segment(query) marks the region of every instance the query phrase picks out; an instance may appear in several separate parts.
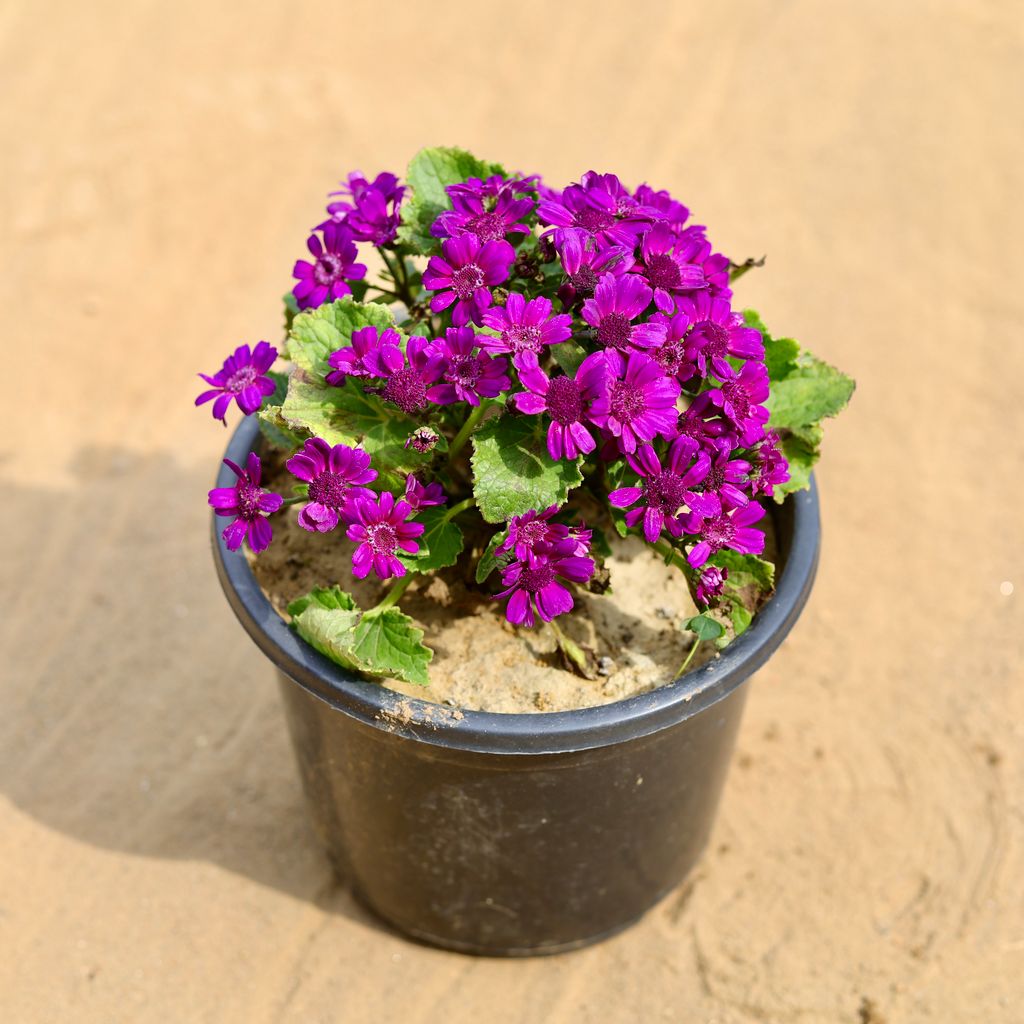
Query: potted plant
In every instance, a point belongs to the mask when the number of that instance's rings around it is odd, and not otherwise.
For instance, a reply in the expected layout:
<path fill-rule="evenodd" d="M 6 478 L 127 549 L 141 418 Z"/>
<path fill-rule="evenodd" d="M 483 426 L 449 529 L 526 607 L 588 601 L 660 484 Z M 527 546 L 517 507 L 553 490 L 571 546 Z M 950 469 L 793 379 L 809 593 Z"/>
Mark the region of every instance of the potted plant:
<path fill-rule="evenodd" d="M 731 284 L 757 261 L 735 264 L 716 252 L 680 202 L 644 184 L 629 192 L 614 175 L 590 172 L 561 191 L 456 149 L 434 148 L 416 155 L 405 178 L 351 174 L 311 237 L 286 302 L 286 341 L 238 347 L 197 398 L 223 421 L 232 402 L 244 413 L 212 492 L 216 565 L 229 601 L 247 631 L 280 671 L 282 695 L 314 822 L 336 867 L 371 908 L 411 936 L 465 951 L 510 955 L 570 949 L 623 928 L 680 881 L 700 853 L 711 827 L 750 676 L 780 644 L 807 601 L 819 554 L 818 510 L 811 472 L 821 441 L 821 420 L 845 406 L 854 383 L 786 338 L 772 338 L 754 312 L 735 312 Z M 571 682 L 571 695 L 509 708 L 506 696 L 527 677 Z M 461 674 L 463 689 L 443 690 L 437 679 Z M 429 624 L 446 638 L 434 663 Z M 359 246 L 382 265 L 371 281 Z M 654 607 L 668 593 L 677 609 Z"/>

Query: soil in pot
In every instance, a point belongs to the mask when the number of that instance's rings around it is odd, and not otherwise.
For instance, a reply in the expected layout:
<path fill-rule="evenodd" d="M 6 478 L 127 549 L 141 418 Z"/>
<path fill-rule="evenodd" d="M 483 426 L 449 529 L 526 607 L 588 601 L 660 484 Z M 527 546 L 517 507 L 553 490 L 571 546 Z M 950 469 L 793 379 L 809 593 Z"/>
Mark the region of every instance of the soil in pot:
<path fill-rule="evenodd" d="M 502 602 L 491 600 L 486 590 L 475 585 L 460 565 L 419 580 L 403 595 L 401 606 L 425 632 L 424 641 L 436 652 L 430 667 L 431 685 L 427 688 L 391 679 L 382 683 L 400 693 L 450 708 L 510 713 L 565 711 L 610 703 L 643 693 L 672 681 L 689 648 L 692 634 L 681 632 L 680 625 L 697 612 L 679 570 L 665 565 L 663 559 L 636 537 L 614 538 L 608 566 L 613 590 L 603 595 L 575 592 L 575 610 L 558 621 L 570 638 L 594 653 L 598 677 L 587 680 L 563 668 L 552 630 L 540 625 L 533 629 L 516 628 L 505 619 Z M 252 562 L 255 577 L 273 605 L 287 620 L 286 606 L 314 588 L 339 583 L 364 607 L 372 607 L 388 588 L 373 577 L 358 582 L 350 573 L 353 545 L 339 532 L 316 536 L 298 526 L 294 513 L 275 517 L 273 545 Z M 716 652 L 712 644 L 704 644 L 691 663 L 691 669 L 712 659 Z M 770 518 L 766 516 L 769 542 L 765 557 L 775 557 Z M 287 488 L 287 474 L 271 484 Z"/>

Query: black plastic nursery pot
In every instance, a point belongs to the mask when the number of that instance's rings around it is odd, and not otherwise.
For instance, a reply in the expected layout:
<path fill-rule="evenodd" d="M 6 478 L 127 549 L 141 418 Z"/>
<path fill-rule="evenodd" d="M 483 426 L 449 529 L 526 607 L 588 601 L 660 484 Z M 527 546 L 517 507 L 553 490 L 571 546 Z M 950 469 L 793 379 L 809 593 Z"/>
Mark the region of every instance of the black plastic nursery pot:
<path fill-rule="evenodd" d="M 814 579 L 820 546 L 819 501 L 813 487 L 772 506 L 779 549 L 777 590 L 746 631 L 709 664 L 649 693 L 606 705 L 567 712 L 510 714 L 455 710 L 412 699 L 343 670 L 302 641 L 271 607 L 242 554 L 228 552 L 219 534 L 224 522 L 214 521 L 214 549 L 218 574 L 230 604 L 247 632 L 278 669 L 284 706 L 314 825 L 340 875 L 368 907 L 405 934 L 433 944 L 470 953 L 511 956 L 558 952 L 585 945 L 627 927 L 682 881 L 700 856 L 711 830 L 743 709 L 748 679 L 782 643 L 807 601 Z M 260 436 L 252 417 L 239 425 L 226 455 L 240 465 Z M 231 486 L 234 477 L 223 467 L 217 486 Z"/>

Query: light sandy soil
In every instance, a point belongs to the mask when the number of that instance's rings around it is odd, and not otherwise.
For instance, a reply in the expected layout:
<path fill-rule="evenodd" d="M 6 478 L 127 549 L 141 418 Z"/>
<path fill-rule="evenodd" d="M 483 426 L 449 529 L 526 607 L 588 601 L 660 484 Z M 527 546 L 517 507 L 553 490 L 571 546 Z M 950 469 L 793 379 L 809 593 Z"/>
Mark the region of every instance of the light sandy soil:
<path fill-rule="evenodd" d="M 221 1022 L 687 1022 L 1016 1024 L 1024 1015 L 1024 649 L 1022 239 L 1024 48 L 1019 4 L 982 1 L 739 2 L 710 12 L 706 5 L 476 4 L 365 8 L 341 4 L 6 3 L 0 5 L 2 299 L 6 315 L 0 712 L 0 1018 L 5 1024 Z M 563 181 L 593 165 L 677 190 L 728 253 L 769 256 L 767 267 L 743 280 L 742 299 L 859 379 L 854 407 L 830 428 L 821 474 L 826 548 L 816 591 L 798 629 L 755 681 L 710 850 L 690 880 L 630 932 L 581 953 L 527 962 L 474 960 L 412 945 L 375 923 L 332 876 L 308 825 L 271 673 L 227 609 L 210 566 L 205 498 L 226 434 L 192 404 L 197 378 L 238 341 L 277 337 L 280 296 L 327 188 L 350 167 L 399 169 L 419 145 L 449 141 Z"/>

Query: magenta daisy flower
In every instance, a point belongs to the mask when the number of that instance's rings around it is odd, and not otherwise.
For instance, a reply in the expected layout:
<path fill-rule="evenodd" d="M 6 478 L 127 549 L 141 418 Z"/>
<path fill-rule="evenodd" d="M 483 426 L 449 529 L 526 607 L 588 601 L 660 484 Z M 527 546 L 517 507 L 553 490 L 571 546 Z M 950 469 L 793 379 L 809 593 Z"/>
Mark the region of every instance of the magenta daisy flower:
<path fill-rule="evenodd" d="M 542 200 L 538 206 L 538 218 L 542 224 L 550 225 L 558 243 L 563 236 L 565 229 L 578 228 L 595 238 L 602 246 L 615 245 L 633 249 L 637 236 L 647 223 L 642 217 L 638 217 L 638 204 L 614 174 L 599 174 L 591 170 L 585 174 L 579 183 L 568 186 L 559 196 Z"/>
<path fill-rule="evenodd" d="M 532 510 L 509 520 L 507 536 L 495 550 L 497 556 L 512 552 L 519 561 L 525 561 L 531 556 L 548 556 L 587 555 L 593 532 L 581 526 L 572 527 L 550 521 L 559 511 L 559 506 L 553 505 L 542 511 Z"/>
<path fill-rule="evenodd" d="M 406 500 L 396 500 L 390 492 L 385 491 L 376 496 L 357 497 L 346 507 L 347 537 L 358 545 L 352 557 L 353 576 L 360 579 L 365 578 L 372 569 L 380 579 L 405 576 L 406 568 L 395 554 L 399 551 L 414 554 L 420 549 L 416 540 L 424 531 L 424 524 L 407 521 L 414 511 Z"/>
<path fill-rule="evenodd" d="M 443 213 L 432 223 L 431 232 L 437 238 L 453 237 L 467 232 L 476 236 L 481 242 L 504 239 L 511 233 L 528 234 L 531 228 L 523 221 L 533 209 L 534 201 L 521 193 L 529 190 L 529 185 L 519 180 L 506 180 L 497 175 L 485 181 L 476 178 L 445 188 L 454 208 Z"/>
<path fill-rule="evenodd" d="M 714 454 L 707 474 L 703 481 L 701 489 L 707 495 L 716 494 L 720 500 L 722 507 L 729 508 L 743 507 L 750 499 L 746 489 L 752 464 L 746 460 L 733 458 L 734 447 L 726 443 L 713 446 L 711 450 Z"/>
<path fill-rule="evenodd" d="M 446 505 L 447 498 L 440 483 L 435 482 L 425 485 L 413 474 L 407 475 L 404 499 L 415 512 L 427 507 Z"/>
<path fill-rule="evenodd" d="M 724 509 L 716 496 L 710 496 L 712 507 L 708 515 L 693 513 L 687 518 L 684 527 L 687 533 L 696 534 L 701 538 L 688 553 L 687 558 L 690 565 L 695 568 L 703 566 L 711 555 L 724 548 L 729 548 L 740 553 L 760 555 L 764 551 L 765 532 L 751 528 L 751 524 L 761 519 L 765 510 L 756 502 L 750 502 L 740 509 Z"/>
<path fill-rule="evenodd" d="M 685 261 L 686 248 L 667 224 L 657 222 L 643 237 L 640 249 L 640 263 L 635 269 L 644 276 L 654 291 L 654 300 L 657 307 L 662 313 L 672 313 L 675 308 L 675 297 L 705 287 L 703 269 Z"/>
<path fill-rule="evenodd" d="M 604 273 L 612 273 L 619 276 L 627 272 L 635 262 L 632 249 L 621 246 L 602 247 L 587 233 L 578 229 L 566 229 L 560 237 L 557 250 L 566 278 L 558 290 L 558 296 L 566 308 L 573 306 L 579 298 L 588 298 L 593 294 L 599 280 Z"/>
<path fill-rule="evenodd" d="M 408 339 L 404 353 L 395 345 L 385 344 L 370 352 L 364 358 L 364 362 L 371 376 L 382 378 L 385 384 L 372 390 L 407 413 L 413 413 L 425 407 L 429 401 L 428 392 L 441 377 L 446 365 L 446 356 L 440 345 L 420 336 L 413 336 Z"/>
<path fill-rule="evenodd" d="M 707 476 L 711 463 L 708 455 L 692 438 L 681 436 L 670 445 L 665 466 L 650 445 L 641 445 L 634 455 L 627 456 L 628 462 L 640 478 L 640 486 L 627 486 L 611 491 L 608 497 L 610 504 L 618 508 L 629 508 L 624 517 L 627 526 L 634 527 L 642 518 L 644 538 L 654 544 L 666 527 L 672 535 L 678 537 L 682 533 L 681 511 L 684 507 L 690 511 L 713 510 L 712 505 L 692 490 Z"/>
<path fill-rule="evenodd" d="M 605 353 L 609 374 L 609 386 L 593 403 L 590 412 L 591 419 L 618 440 L 621 450 L 626 453 L 633 453 L 640 443 L 653 441 L 658 434 L 670 439 L 676 436 L 678 415 L 676 405 L 680 392 L 680 385 L 674 378 L 668 377 L 654 360 L 639 352 L 632 352 L 627 357 L 610 348 Z"/>
<path fill-rule="evenodd" d="M 769 418 L 769 411 L 762 403 L 767 400 L 769 393 L 769 381 L 766 368 L 763 363 L 746 362 L 738 375 L 705 392 L 712 403 L 722 409 L 728 419 L 736 426 L 742 446 L 749 447 L 763 438 L 765 425 Z"/>
<path fill-rule="evenodd" d="M 233 551 L 238 550 L 244 539 L 248 542 L 250 548 L 255 554 L 265 550 L 272 540 L 272 528 L 265 517 L 279 510 L 284 502 L 282 496 L 260 487 L 261 473 L 261 461 L 255 453 L 249 453 L 245 471 L 229 459 L 222 460 L 238 479 L 234 487 L 216 488 L 209 491 L 208 502 L 218 516 L 231 516 L 235 517 L 222 533 L 226 546 Z"/>
<path fill-rule="evenodd" d="M 680 300 L 678 307 L 681 314 L 686 316 L 691 324 L 686 340 L 686 355 L 698 368 L 701 376 L 706 377 L 712 373 L 721 380 L 729 380 L 737 377 L 737 372 L 729 362 L 728 357 L 744 360 L 764 360 L 764 345 L 760 334 L 757 330 L 745 326 L 741 317 L 733 312 L 728 299 L 703 292 Z"/>
<path fill-rule="evenodd" d="M 690 324 L 690 319 L 686 313 L 680 311 L 670 315 L 658 312 L 651 317 L 651 322 L 665 325 L 665 339 L 656 347 L 647 350 L 647 354 L 653 358 L 669 375 L 675 377 L 681 384 L 695 377 L 697 372 L 696 365 L 686 357 L 686 337 Z"/>
<path fill-rule="evenodd" d="M 724 584 L 729 575 L 727 568 L 706 565 L 701 573 L 696 586 L 696 600 L 705 605 L 709 605 L 713 599 L 721 595 L 724 589 Z"/>
<path fill-rule="evenodd" d="M 589 453 L 596 448 L 595 438 L 586 424 L 595 422 L 593 412 L 596 402 L 607 393 L 607 364 L 603 351 L 586 356 L 573 378 L 563 374 L 550 377 L 541 369 L 535 352 L 527 352 L 519 356 L 516 366 L 521 383 L 529 390 L 512 395 L 512 401 L 520 412 L 528 414 L 547 412 L 551 419 L 547 435 L 547 447 L 552 459 L 576 459 L 580 453 Z"/>
<path fill-rule="evenodd" d="M 350 230 L 345 225 L 329 222 L 322 228 L 323 242 L 314 234 L 309 237 L 307 245 L 314 259 L 313 263 L 301 259 L 294 264 L 293 275 L 298 282 L 293 289 L 293 294 L 300 309 L 316 308 L 329 299 L 335 299 L 352 293 L 347 281 L 363 279 L 367 271 L 366 266 L 355 262 L 357 255 L 357 248 Z"/>
<path fill-rule="evenodd" d="M 775 431 L 768 431 L 752 456 L 750 478 L 753 496 L 763 495 L 770 498 L 774 496 L 775 487 L 790 480 L 789 463 L 780 450 L 780 435 Z"/>
<path fill-rule="evenodd" d="M 733 448 L 738 446 L 739 438 L 731 424 L 721 417 L 719 410 L 713 404 L 709 392 L 703 392 L 695 397 L 679 418 L 678 425 L 679 433 L 692 437 L 705 447 L 712 443 L 717 447 Z"/>
<path fill-rule="evenodd" d="M 693 225 L 680 232 L 680 246 L 677 252 L 680 258 L 686 263 L 700 268 L 702 272 L 707 286 L 712 295 L 718 295 L 728 298 L 732 294 L 729 282 L 730 260 L 722 254 L 712 252 L 712 246 L 705 236 L 705 227 L 698 225 Z"/>
<path fill-rule="evenodd" d="M 689 209 L 677 201 L 665 190 L 656 190 L 646 184 L 641 184 L 636 189 L 634 195 L 638 203 L 646 209 L 647 214 L 653 221 L 665 223 L 675 231 L 679 231 L 689 217 Z"/>
<path fill-rule="evenodd" d="M 479 406 L 481 398 L 493 398 L 511 386 L 506 359 L 493 357 L 480 351 L 478 344 L 480 340 L 470 326 L 448 328 L 444 339 L 436 343 L 444 358 L 442 382 L 428 389 L 427 397 L 430 401 L 443 405 L 463 400 L 474 406 Z"/>
<path fill-rule="evenodd" d="M 484 326 L 501 332 L 498 338 L 482 334 L 478 339 L 480 346 L 494 353 L 511 353 L 516 356 L 524 352 L 540 354 L 544 347 L 560 343 L 570 339 L 572 318 L 569 314 L 552 315 L 552 302 L 543 295 L 527 301 L 522 294 L 512 292 L 508 296 L 504 307 L 493 307 L 483 314 L 482 321 Z"/>
<path fill-rule="evenodd" d="M 395 175 L 388 172 L 381 172 L 371 183 L 358 170 L 348 175 L 347 183 L 330 195 L 348 197 L 328 205 L 327 210 L 332 219 L 318 226 L 323 229 L 332 222 L 341 222 L 350 230 L 355 240 L 372 242 L 377 247 L 387 245 L 395 239 L 400 221 L 399 209 L 405 190 Z"/>
<path fill-rule="evenodd" d="M 374 375 L 366 361 L 373 355 L 379 352 L 381 348 L 387 346 L 399 348 L 401 340 L 400 332 L 390 327 L 381 332 L 375 326 L 367 326 L 352 332 L 350 346 L 337 350 L 328 356 L 328 364 L 335 369 L 325 377 L 327 383 L 334 386 L 342 386 L 348 376 L 365 377 Z"/>
<path fill-rule="evenodd" d="M 666 330 L 664 324 L 654 321 L 636 324 L 632 322 L 645 311 L 651 302 L 652 290 L 643 279 L 636 275 L 628 274 L 617 278 L 613 273 L 606 273 L 600 279 L 591 298 L 583 303 L 582 318 L 594 328 L 598 343 L 607 348 L 626 351 L 632 348 L 648 348 L 658 346 L 664 341 Z"/>
<path fill-rule="evenodd" d="M 571 611 L 574 606 L 573 597 L 562 581 L 583 583 L 591 578 L 595 570 L 595 563 L 591 558 L 579 556 L 542 555 L 537 556 L 530 554 L 525 561 L 514 561 L 502 570 L 502 585 L 506 589 L 495 595 L 495 599 L 508 598 L 505 617 L 514 624 L 531 627 L 535 624 L 534 609 L 543 621 L 549 622 L 557 616 Z"/>
<path fill-rule="evenodd" d="M 430 308 L 435 314 L 452 306 L 452 324 L 461 326 L 471 321 L 478 324 L 482 323 L 482 314 L 493 302 L 491 288 L 507 280 L 516 252 L 506 240 L 493 240 L 483 243 L 471 232 L 442 242 L 442 256 L 432 256 L 423 275 L 423 287 L 438 293 L 431 297 Z"/>
<path fill-rule="evenodd" d="M 216 398 L 212 411 L 214 419 L 220 419 L 226 425 L 226 413 L 233 399 L 244 414 L 248 415 L 259 409 L 264 397 L 274 393 L 275 384 L 265 375 L 277 357 L 278 350 L 265 341 L 260 341 L 250 353 L 249 345 L 241 345 L 225 360 L 221 369 L 213 375 L 198 374 L 212 388 L 198 395 L 195 401 L 196 407 Z"/>
<path fill-rule="evenodd" d="M 377 478 L 377 472 L 370 467 L 370 455 L 363 450 L 339 444 L 332 447 L 323 439 L 316 437 L 307 440 L 300 451 L 287 460 L 286 467 L 296 477 L 307 484 L 309 501 L 298 512 L 298 525 L 311 532 L 327 533 L 336 527 L 349 502 L 359 496 L 372 497 L 373 492 L 364 486 Z"/>

